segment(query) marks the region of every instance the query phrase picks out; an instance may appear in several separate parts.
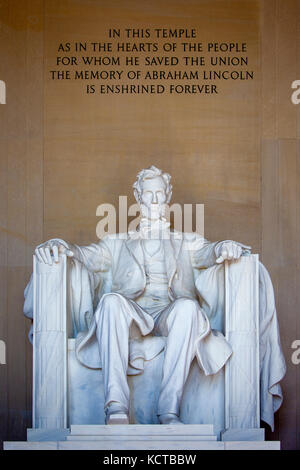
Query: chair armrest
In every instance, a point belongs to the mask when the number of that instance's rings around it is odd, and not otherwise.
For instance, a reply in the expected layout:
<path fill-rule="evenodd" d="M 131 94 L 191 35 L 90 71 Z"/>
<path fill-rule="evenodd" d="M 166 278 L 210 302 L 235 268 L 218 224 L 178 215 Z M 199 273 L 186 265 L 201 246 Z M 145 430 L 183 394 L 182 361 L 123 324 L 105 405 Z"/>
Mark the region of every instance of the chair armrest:
<path fill-rule="evenodd" d="M 237 261 L 231 262 L 225 261 L 225 330 L 226 338 L 232 347 L 233 353 L 225 367 L 225 429 L 240 428 L 260 428 L 260 396 L 259 373 L 259 259 L 257 254 L 252 255 L 243 256 Z"/>
<path fill-rule="evenodd" d="M 60 256 L 59 261 L 51 266 L 38 261 L 34 254 L 33 261 L 33 428 L 67 428 L 67 313 L 66 290 L 66 278 L 67 264 L 66 255 Z"/>

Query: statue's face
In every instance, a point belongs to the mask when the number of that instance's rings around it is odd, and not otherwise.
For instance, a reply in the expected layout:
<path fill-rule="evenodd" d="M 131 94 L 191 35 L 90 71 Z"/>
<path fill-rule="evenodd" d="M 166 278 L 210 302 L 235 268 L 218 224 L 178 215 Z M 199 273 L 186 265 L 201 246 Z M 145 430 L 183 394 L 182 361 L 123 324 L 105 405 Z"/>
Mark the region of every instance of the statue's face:
<path fill-rule="evenodd" d="M 152 219 L 156 219 L 161 217 L 165 215 L 166 201 L 167 201 L 166 186 L 165 182 L 163 178 L 159 176 L 154 178 L 144 180 L 142 184 L 141 202 L 140 203 L 142 215 Z"/>

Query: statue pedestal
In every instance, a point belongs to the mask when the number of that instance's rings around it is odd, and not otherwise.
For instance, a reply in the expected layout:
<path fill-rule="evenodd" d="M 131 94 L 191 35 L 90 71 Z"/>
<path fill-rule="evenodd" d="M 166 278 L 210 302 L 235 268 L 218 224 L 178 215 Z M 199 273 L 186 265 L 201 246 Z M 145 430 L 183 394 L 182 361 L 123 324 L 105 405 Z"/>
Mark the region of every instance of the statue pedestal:
<path fill-rule="evenodd" d="M 157 450 L 280 450 L 280 442 L 276 441 L 230 441 L 232 442 L 217 441 L 217 436 L 214 434 L 213 425 L 203 425 L 113 425 L 109 426 L 103 425 L 72 425 L 69 432 L 67 429 L 64 440 L 55 441 L 54 437 L 48 429 L 48 438 L 52 437 L 52 441 L 42 441 L 38 442 L 39 437 L 45 439 L 45 430 L 39 429 L 31 430 L 28 437 L 37 441 L 17 442 L 8 442 L 4 443 L 4 450 L 108 450 L 112 451 L 133 450 L 148 450 L 152 451 Z"/>

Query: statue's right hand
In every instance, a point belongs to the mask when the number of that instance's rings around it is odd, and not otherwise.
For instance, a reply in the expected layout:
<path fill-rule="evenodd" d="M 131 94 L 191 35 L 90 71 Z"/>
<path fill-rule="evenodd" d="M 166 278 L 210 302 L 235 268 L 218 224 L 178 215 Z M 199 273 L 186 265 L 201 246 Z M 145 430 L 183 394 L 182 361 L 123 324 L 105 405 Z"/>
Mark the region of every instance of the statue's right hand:
<path fill-rule="evenodd" d="M 55 240 L 50 240 L 36 247 L 35 254 L 39 262 L 51 265 L 55 262 L 55 263 L 59 262 L 59 254 L 65 254 L 70 257 L 73 257 L 73 252 L 69 248 L 69 246 L 67 242 L 53 239 Z"/>

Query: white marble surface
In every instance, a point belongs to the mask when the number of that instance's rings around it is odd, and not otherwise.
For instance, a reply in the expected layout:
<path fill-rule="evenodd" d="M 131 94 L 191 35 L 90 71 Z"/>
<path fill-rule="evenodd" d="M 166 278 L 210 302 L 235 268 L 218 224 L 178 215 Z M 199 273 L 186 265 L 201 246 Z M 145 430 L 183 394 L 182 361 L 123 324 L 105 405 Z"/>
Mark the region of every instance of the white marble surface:
<path fill-rule="evenodd" d="M 75 355 L 75 339 L 68 339 L 68 420 L 69 424 L 104 424 L 105 420 L 104 407 L 104 400 L 103 377 L 101 370 L 96 370 L 84 367 L 80 364 Z"/>
<path fill-rule="evenodd" d="M 42 442 L 49 441 L 51 442 L 65 440 L 70 433 L 70 429 L 66 428 L 49 429 L 47 428 L 37 428 L 33 429 L 28 427 L 27 432 L 27 441 L 32 442 L 38 442 L 38 441 Z"/>
<path fill-rule="evenodd" d="M 34 281 L 33 304 L 33 375 L 34 379 L 33 386 L 33 428 L 67 428 L 67 422 L 67 329 L 66 284 L 66 256 L 62 255 L 59 263 L 50 266 L 39 262 L 34 255 L 34 264 L 33 277 Z"/>
<path fill-rule="evenodd" d="M 216 436 L 212 425 L 114 425 L 110 426 L 102 425 L 72 425 L 69 433 L 64 440 L 47 442 L 4 442 L 4 450 L 224 450 L 280 450 L 280 443 L 277 441 L 239 441 L 225 442 L 216 440 Z"/>
<path fill-rule="evenodd" d="M 124 441 L 121 443 L 117 440 L 108 442 L 86 441 L 79 441 L 73 442 L 71 441 L 48 442 L 4 442 L 4 450 L 8 451 L 11 450 L 217 450 L 222 451 L 231 450 L 251 450 L 255 451 L 260 450 L 280 450 L 280 441 L 259 441 L 255 442 L 239 441 L 230 442 L 210 441 L 199 441 L 197 442 L 186 439 L 185 441 L 140 441 L 137 443 L 130 441 Z"/>
<path fill-rule="evenodd" d="M 112 426 L 100 425 L 72 425 L 71 427 L 70 436 L 121 436 L 119 435 L 128 436 L 154 436 L 158 437 L 163 436 L 170 436 L 168 437 L 177 436 L 205 436 L 207 435 L 214 436 L 214 430 L 213 425 L 208 424 L 200 425 L 140 425 L 116 425 Z"/>
<path fill-rule="evenodd" d="M 264 441 L 265 437 L 265 432 L 264 428 L 241 428 L 233 429 L 235 428 L 231 428 L 221 433 L 221 440 L 224 441 Z"/>
<path fill-rule="evenodd" d="M 69 395 L 68 404 L 70 425 L 103 424 L 105 419 L 103 407 L 104 403 L 103 378 L 101 370 L 96 370 L 84 367 L 77 360 L 75 354 L 75 339 L 68 339 L 68 371 Z M 224 429 L 224 370 L 212 377 L 206 377 L 200 370 L 195 360 L 192 364 L 182 400 L 180 417 L 183 422 L 191 424 L 208 423 L 213 423 L 216 434 L 219 438 L 220 431 Z M 135 376 L 128 376 L 128 381 L 131 393 L 130 408 L 130 422 L 134 424 L 157 424 L 158 420 L 155 412 L 159 390 L 157 385 L 160 381 L 164 356 L 163 352 L 150 361 L 145 361 L 143 374 Z"/>
<path fill-rule="evenodd" d="M 35 442 L 19 441 L 12 441 L 10 442 L 8 441 L 3 443 L 3 449 L 4 451 L 15 450 L 58 450 L 59 442 L 55 441 L 39 442 L 40 441 Z"/>
<path fill-rule="evenodd" d="M 260 428 L 260 392 L 259 379 L 260 375 L 259 352 L 259 290 L 258 255 L 244 256 L 239 261 L 225 263 L 225 325 L 226 337 L 233 350 L 233 354 L 225 366 L 225 429 L 235 428 Z"/>
<path fill-rule="evenodd" d="M 75 355 L 75 339 L 68 339 L 68 346 L 68 424 L 97 424 L 104 423 L 104 395 L 102 371 L 84 367 L 77 359 Z M 224 383 L 224 369 L 213 376 L 205 376 L 197 364 L 194 360 L 187 380 L 181 404 L 181 418 L 184 423 L 214 423 L 217 436 L 224 428 L 224 409 L 223 405 Z M 145 361 L 143 374 L 135 376 L 129 376 L 128 380 L 131 392 L 130 417 L 132 423 L 159 423 L 155 412 L 159 389 L 158 385 L 161 379 L 164 354 L 163 352 L 150 361 Z M 47 271 L 51 269 L 57 284 L 59 279 L 64 286 L 66 273 L 63 269 L 57 270 L 58 265 L 50 267 L 41 264 L 38 268 Z M 252 268 L 252 256 L 243 258 L 243 273 L 247 269 L 244 265 L 250 264 L 250 272 Z M 57 394 L 57 382 L 49 381 L 46 376 L 45 383 L 49 384 L 49 390 L 55 390 Z M 65 422 L 64 407 L 56 409 L 61 413 L 60 423 Z M 235 296 L 239 293 L 232 280 L 228 288 L 234 291 Z M 65 400 L 65 396 L 60 387 L 61 397 Z M 60 368 L 60 373 L 63 378 L 64 369 Z M 45 370 L 41 369 L 39 374 L 43 374 Z M 52 343 L 46 342 L 49 346 L 53 347 Z M 235 385 L 232 381 L 231 391 Z M 236 286 L 240 287 L 239 279 Z M 65 382 L 59 381 L 60 386 Z M 35 367 L 41 363 L 37 362 Z M 243 284 L 243 289 L 247 288 Z M 50 412 L 54 411 L 50 407 Z"/>
<path fill-rule="evenodd" d="M 224 450 L 251 450 L 255 451 L 262 450 L 281 450 L 280 441 L 233 441 L 231 442 L 224 442 Z"/>
<path fill-rule="evenodd" d="M 121 441 L 117 439 L 109 441 L 70 441 L 61 442 L 57 445 L 59 450 L 70 450 L 74 449 L 79 450 L 224 450 L 224 443 L 217 441 L 190 441 L 187 439 L 179 441 L 177 440 L 173 440 L 163 441 L 159 439 L 155 440 L 149 439 L 142 441 L 128 441 L 130 440 Z"/>
<path fill-rule="evenodd" d="M 196 233 L 171 232 L 165 216 L 172 193 L 169 175 L 156 168 L 152 167 L 139 173 L 134 186 L 134 194 L 140 206 L 142 216 L 139 230 L 121 234 L 110 235 L 96 243 L 83 247 L 58 239 L 53 239 L 38 246 L 35 252 L 33 281 L 26 288 L 24 313 L 31 318 L 33 309 L 34 351 L 33 427 L 46 429 L 65 428 L 71 424 L 104 423 L 104 403 L 117 402 L 129 409 L 131 423 L 156 424 L 158 411 L 178 413 L 183 423 L 213 423 L 218 437 L 221 430 L 234 428 L 248 429 L 259 428 L 260 400 L 263 419 L 273 427 L 274 411 L 281 405 L 282 397 L 279 383 L 285 372 L 284 359 L 281 352 L 272 285 L 265 268 L 261 267 L 259 272 L 257 255 L 241 256 L 249 253 L 249 247 L 234 241 L 209 242 Z M 261 385 L 259 381 L 259 344 L 263 348 L 261 370 Z M 76 348 L 72 339 L 67 346 L 70 330 L 76 337 Z M 259 317 L 264 326 L 259 338 Z M 225 298 L 226 324 L 224 329 L 224 290 Z M 132 320 L 137 331 L 132 337 Z M 160 308 L 151 305 L 158 300 Z M 117 359 L 120 367 L 112 367 Z M 129 378 L 125 374 L 136 374 Z"/>

